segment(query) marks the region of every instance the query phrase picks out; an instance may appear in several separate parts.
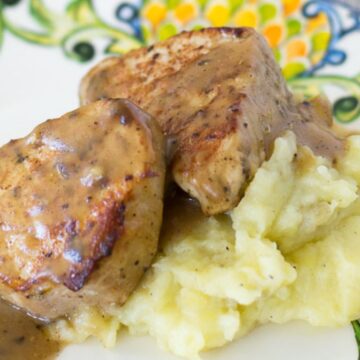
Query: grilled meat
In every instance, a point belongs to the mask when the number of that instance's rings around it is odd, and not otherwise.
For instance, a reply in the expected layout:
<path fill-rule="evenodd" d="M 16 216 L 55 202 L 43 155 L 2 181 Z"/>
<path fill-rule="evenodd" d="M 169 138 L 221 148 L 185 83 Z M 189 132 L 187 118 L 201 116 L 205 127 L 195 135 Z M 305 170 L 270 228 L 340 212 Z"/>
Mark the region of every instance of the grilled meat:
<path fill-rule="evenodd" d="M 104 308 L 114 303 L 122 304 L 133 290 L 156 253 L 159 233 L 162 219 L 164 168 L 163 136 L 156 122 L 127 100 L 102 100 L 69 113 L 58 119 L 48 121 L 40 125 L 27 137 L 12 141 L 0 149 L 0 294 L 4 299 L 36 316 L 51 319 L 66 314 L 83 305 L 92 305 Z"/>
<path fill-rule="evenodd" d="M 101 98 L 128 98 L 156 118 L 171 145 L 171 169 L 173 177 L 179 186 L 198 200 L 206 214 L 215 214 L 229 210 L 238 204 L 247 184 L 266 157 L 270 155 L 274 139 L 287 130 L 295 131 L 300 144 L 310 146 L 316 154 L 334 159 L 343 147 L 342 141 L 331 131 L 331 124 L 310 115 L 315 112 L 297 107 L 268 46 L 263 38 L 250 28 L 209 28 L 200 31 L 186 32 L 152 46 L 130 52 L 124 56 L 106 59 L 89 72 L 82 82 L 80 93 L 82 103 L 89 103 Z"/>

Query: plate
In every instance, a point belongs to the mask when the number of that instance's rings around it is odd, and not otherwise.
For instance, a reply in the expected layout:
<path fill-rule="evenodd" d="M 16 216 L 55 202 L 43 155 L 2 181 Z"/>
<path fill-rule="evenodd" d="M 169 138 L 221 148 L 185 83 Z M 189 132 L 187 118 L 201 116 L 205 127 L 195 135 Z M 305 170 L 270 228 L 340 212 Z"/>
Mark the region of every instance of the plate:
<path fill-rule="evenodd" d="M 137 0 L 46 0 L 0 0 L 0 140 L 1 144 L 27 134 L 37 124 L 49 118 L 54 118 L 78 107 L 78 86 L 81 78 L 91 66 L 109 54 L 119 54 L 148 43 L 166 38 L 184 29 L 192 29 L 205 26 L 254 26 L 266 37 L 292 89 L 311 96 L 320 90 L 326 92 L 333 104 L 334 117 L 339 124 L 354 129 L 360 129 L 360 4 L 358 0 L 245 0 L 241 1 L 229 0 L 147 0 L 143 3 Z M 211 360 L 224 359 L 315 359 L 354 360 L 359 356 L 352 325 L 339 329 L 326 329 L 310 327 L 304 323 L 295 322 L 283 326 L 269 325 L 257 329 L 248 336 L 221 349 L 204 354 L 203 358 Z M 116 349 L 104 349 L 95 339 L 81 345 L 68 346 L 59 356 L 59 360 L 88 359 L 146 359 L 169 360 L 176 358 L 159 350 L 154 340 L 147 337 L 133 338 L 121 333 Z"/>

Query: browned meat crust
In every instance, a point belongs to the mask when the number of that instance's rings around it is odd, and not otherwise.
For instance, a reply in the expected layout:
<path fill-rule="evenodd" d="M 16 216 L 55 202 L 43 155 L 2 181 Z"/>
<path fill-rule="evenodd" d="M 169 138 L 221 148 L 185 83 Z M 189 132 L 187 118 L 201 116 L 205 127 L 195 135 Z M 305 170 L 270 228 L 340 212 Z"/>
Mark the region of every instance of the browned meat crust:
<path fill-rule="evenodd" d="M 163 137 L 157 123 L 127 100 L 103 100 L 69 113 L 58 119 L 48 121 L 40 125 L 27 137 L 12 141 L 0 149 L 0 290 L 0 296 L 38 316 L 52 318 L 65 314 L 82 305 L 108 306 L 113 303 L 123 303 L 132 291 L 151 262 L 156 252 L 162 216 L 162 205 L 164 173 Z"/>
<path fill-rule="evenodd" d="M 197 32 L 185 32 L 165 41 L 143 49 L 133 51 L 120 58 L 111 58 L 104 61 L 91 70 L 83 80 L 80 92 L 82 102 L 87 103 L 103 97 L 113 98 L 122 97 L 129 98 L 155 118 L 172 143 L 171 171 L 177 184 L 199 201 L 205 214 L 213 214 L 229 210 L 238 204 L 246 185 L 262 162 L 270 153 L 274 139 L 288 129 L 295 131 L 300 143 L 309 146 L 318 154 L 333 158 L 342 149 L 342 141 L 332 134 L 328 124 L 308 116 L 312 112 L 300 111 L 296 106 L 270 50 L 263 38 L 250 28 L 208 28 Z"/>

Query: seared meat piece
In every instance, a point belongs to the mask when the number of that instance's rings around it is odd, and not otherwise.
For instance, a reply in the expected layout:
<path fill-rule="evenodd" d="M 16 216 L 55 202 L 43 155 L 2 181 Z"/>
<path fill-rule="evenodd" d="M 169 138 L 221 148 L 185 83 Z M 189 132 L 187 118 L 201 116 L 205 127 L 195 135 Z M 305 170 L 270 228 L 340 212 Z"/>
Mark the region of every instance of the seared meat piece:
<path fill-rule="evenodd" d="M 113 98 L 120 97 L 129 98 L 156 118 L 164 132 L 173 143 L 171 164 L 174 180 L 187 192 L 198 199 L 205 213 L 212 214 L 226 211 L 237 205 L 246 185 L 264 159 L 270 154 L 273 140 L 287 129 L 294 130 L 300 143 L 311 147 L 317 154 L 334 157 L 342 146 L 342 142 L 333 135 L 328 124 L 308 116 L 311 112 L 299 111 L 294 102 L 271 52 L 264 39 L 250 28 L 209 28 L 195 32 L 186 32 L 165 41 L 143 49 L 133 51 L 122 57 L 107 59 L 94 68 L 83 80 L 80 93 L 82 102 L 87 103 L 105 97 Z"/>
<path fill-rule="evenodd" d="M 27 137 L 12 141 L 0 149 L 0 295 L 6 300 L 37 316 L 50 319 L 66 314 L 83 305 L 93 305 L 105 308 L 113 303 L 123 304 L 133 290 L 156 253 L 159 233 L 162 217 L 164 172 L 163 136 L 157 123 L 128 100 L 103 100 L 69 113 L 58 119 L 48 121 L 40 125 Z"/>

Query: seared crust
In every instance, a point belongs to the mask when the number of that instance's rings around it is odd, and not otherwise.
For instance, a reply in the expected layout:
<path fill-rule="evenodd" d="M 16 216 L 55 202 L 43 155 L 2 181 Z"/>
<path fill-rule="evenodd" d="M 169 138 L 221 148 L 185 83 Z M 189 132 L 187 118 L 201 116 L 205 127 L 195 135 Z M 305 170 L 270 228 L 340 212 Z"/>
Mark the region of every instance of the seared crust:
<path fill-rule="evenodd" d="M 72 309 L 82 305 L 95 305 L 103 308 L 113 303 L 123 303 L 135 287 L 146 268 L 150 265 L 156 251 L 162 216 L 162 204 L 164 173 L 163 137 L 157 123 L 127 100 L 103 100 L 69 113 L 60 118 L 43 123 L 24 139 L 12 141 L 0 149 L 1 162 L 0 167 L 0 295 L 7 300 L 35 315 L 50 319 L 69 313 Z"/>
<path fill-rule="evenodd" d="M 102 98 L 126 97 L 132 100 L 155 118 L 172 144 L 170 161 L 173 178 L 181 188 L 199 200 L 203 211 L 208 215 L 228 211 L 237 205 L 247 184 L 259 166 L 270 153 L 274 139 L 288 129 L 295 131 L 301 144 L 310 146 L 316 153 L 333 158 L 342 147 L 342 142 L 331 133 L 329 125 L 311 118 L 297 108 L 271 52 L 264 39 L 251 28 L 208 28 L 199 31 L 182 33 L 165 41 L 146 48 L 133 51 L 120 58 L 111 58 L 104 61 L 91 70 L 83 80 L 80 91 L 81 102 L 86 103 Z"/>
<path fill-rule="evenodd" d="M 192 62 L 208 52 L 213 48 L 223 43 L 242 40 L 257 33 L 251 28 L 208 28 L 192 32 L 185 31 L 169 39 L 144 48 L 133 50 L 121 57 L 111 57 L 104 60 L 91 69 L 82 81 L 80 89 L 80 99 L 83 105 L 104 98 L 114 98 L 114 91 L 124 94 L 123 98 L 132 98 L 143 109 L 149 102 L 150 92 L 155 89 L 158 82 L 182 70 L 184 66 Z"/>

